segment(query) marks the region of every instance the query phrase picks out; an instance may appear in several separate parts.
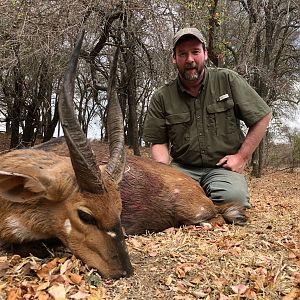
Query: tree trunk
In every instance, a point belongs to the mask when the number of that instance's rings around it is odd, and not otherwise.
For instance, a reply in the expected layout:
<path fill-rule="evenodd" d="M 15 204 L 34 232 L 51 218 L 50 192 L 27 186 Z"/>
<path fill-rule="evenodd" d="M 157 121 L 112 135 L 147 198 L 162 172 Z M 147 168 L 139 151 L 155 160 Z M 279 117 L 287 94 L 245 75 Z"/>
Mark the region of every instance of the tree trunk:
<path fill-rule="evenodd" d="M 210 16 L 209 21 L 208 40 L 207 44 L 208 54 L 209 58 L 216 67 L 219 67 L 220 62 L 219 61 L 219 56 L 215 51 L 214 47 L 215 49 L 216 29 L 216 18 L 215 16 L 217 11 L 218 5 L 219 0 L 213 0 L 211 5 L 209 8 L 209 12 Z"/>
<path fill-rule="evenodd" d="M 53 137 L 55 129 L 57 125 L 59 120 L 58 105 L 58 99 L 56 99 L 55 106 L 55 108 L 52 120 L 49 122 L 44 135 L 43 142 L 45 142 L 49 140 Z"/>
<path fill-rule="evenodd" d="M 19 130 L 21 114 L 21 104 L 23 97 L 23 82 L 22 77 L 19 66 L 16 66 L 13 71 L 14 75 L 14 92 L 15 90 L 14 99 L 11 115 L 11 135 L 10 148 L 15 148 L 19 147 Z"/>
<path fill-rule="evenodd" d="M 19 133 L 20 115 L 20 99 L 16 97 L 14 100 L 13 105 L 12 112 L 11 117 L 12 115 L 11 128 L 11 132 L 10 149 L 15 148 L 19 145 Z"/>
<path fill-rule="evenodd" d="M 127 47 L 123 54 L 126 67 L 127 79 L 128 79 L 127 84 L 127 92 L 129 112 L 128 117 L 128 136 L 129 144 L 133 149 L 134 155 L 140 156 L 139 143 L 138 127 L 137 116 L 137 111 L 136 82 L 136 75 L 137 73 L 135 57 L 134 55 L 135 51 L 135 44 L 136 42 L 134 37 L 134 33 L 130 31 L 130 27 L 126 21 L 130 22 L 130 16 L 129 20 L 124 21 L 124 27 L 128 30 L 125 33 L 125 44 Z"/>
<path fill-rule="evenodd" d="M 253 154 L 252 159 L 252 170 L 251 175 L 257 178 L 259 178 L 263 175 L 262 174 L 264 159 L 264 138 L 260 143 L 258 147 Z"/>
<path fill-rule="evenodd" d="M 22 146 L 27 147 L 32 146 L 34 143 L 34 131 L 37 126 L 38 120 L 38 114 L 37 110 L 36 103 L 32 102 L 27 108 L 27 113 L 25 121 L 25 126 L 23 132 L 22 139 L 21 144 L 22 142 Z"/>

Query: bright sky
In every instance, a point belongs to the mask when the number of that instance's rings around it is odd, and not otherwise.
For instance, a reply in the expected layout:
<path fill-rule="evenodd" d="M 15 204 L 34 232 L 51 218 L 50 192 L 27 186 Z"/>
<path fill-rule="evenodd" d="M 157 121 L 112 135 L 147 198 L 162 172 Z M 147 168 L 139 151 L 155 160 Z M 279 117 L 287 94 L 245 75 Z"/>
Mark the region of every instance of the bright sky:
<path fill-rule="evenodd" d="M 300 107 L 297 114 L 296 114 L 294 119 L 290 120 L 291 119 L 286 119 L 284 120 L 289 127 L 296 128 L 300 129 Z"/>

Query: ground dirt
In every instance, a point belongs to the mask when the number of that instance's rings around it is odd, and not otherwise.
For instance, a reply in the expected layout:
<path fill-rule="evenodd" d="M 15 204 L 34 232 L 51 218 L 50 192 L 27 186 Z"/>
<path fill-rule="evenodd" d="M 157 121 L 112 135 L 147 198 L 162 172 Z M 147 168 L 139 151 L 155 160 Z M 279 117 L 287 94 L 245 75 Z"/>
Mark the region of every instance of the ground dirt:
<path fill-rule="evenodd" d="M 249 211 L 249 223 L 244 227 L 229 225 L 211 228 L 196 226 L 190 226 L 182 228 L 171 228 L 161 233 L 127 237 L 127 242 L 131 259 L 135 272 L 132 277 L 115 280 L 102 279 L 95 270 L 89 268 L 73 257 L 54 254 L 43 260 L 33 257 L 22 258 L 16 255 L 12 256 L 2 255 L 0 259 L 0 299 L 91 299 L 112 299 L 116 300 L 135 299 L 147 300 L 158 299 L 204 299 L 208 300 L 245 299 L 285 300 L 300 299 L 300 173 L 288 173 L 284 171 L 266 170 L 261 179 L 247 177 L 250 187 L 252 207 Z M 0 141 L 0 147 L 6 143 Z"/>

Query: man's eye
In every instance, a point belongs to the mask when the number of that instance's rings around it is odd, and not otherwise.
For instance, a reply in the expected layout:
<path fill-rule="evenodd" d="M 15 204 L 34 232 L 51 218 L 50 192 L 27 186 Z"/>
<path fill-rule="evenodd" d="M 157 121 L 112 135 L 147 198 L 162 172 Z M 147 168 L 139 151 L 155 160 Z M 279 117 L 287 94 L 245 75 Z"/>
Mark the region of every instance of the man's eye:
<path fill-rule="evenodd" d="M 97 225 L 97 223 L 94 217 L 91 215 L 81 210 L 77 210 L 78 214 L 79 217 L 82 222 L 89 225 Z"/>

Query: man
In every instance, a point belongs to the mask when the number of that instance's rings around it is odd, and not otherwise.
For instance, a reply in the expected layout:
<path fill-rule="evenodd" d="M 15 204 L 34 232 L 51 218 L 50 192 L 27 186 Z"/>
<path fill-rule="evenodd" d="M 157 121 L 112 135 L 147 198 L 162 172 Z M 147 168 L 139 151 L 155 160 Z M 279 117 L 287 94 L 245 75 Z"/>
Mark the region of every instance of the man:
<path fill-rule="evenodd" d="M 248 161 L 264 136 L 267 127 L 271 118 L 271 110 L 263 100 L 244 79 L 234 72 L 226 69 L 216 68 L 208 68 L 204 65 L 208 57 L 205 39 L 199 30 L 195 28 L 183 28 L 176 33 L 173 40 L 173 64 L 178 68 L 178 78 L 157 90 L 152 97 L 144 127 L 144 141 L 151 143 L 151 155 L 153 159 L 159 162 L 173 165 L 189 175 L 200 183 L 208 196 L 217 204 L 228 202 L 235 202 L 242 205 L 246 208 L 250 207 L 247 183 L 242 173 Z M 240 120 L 244 121 L 249 130 L 245 138 L 240 128 Z"/>

